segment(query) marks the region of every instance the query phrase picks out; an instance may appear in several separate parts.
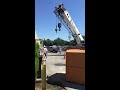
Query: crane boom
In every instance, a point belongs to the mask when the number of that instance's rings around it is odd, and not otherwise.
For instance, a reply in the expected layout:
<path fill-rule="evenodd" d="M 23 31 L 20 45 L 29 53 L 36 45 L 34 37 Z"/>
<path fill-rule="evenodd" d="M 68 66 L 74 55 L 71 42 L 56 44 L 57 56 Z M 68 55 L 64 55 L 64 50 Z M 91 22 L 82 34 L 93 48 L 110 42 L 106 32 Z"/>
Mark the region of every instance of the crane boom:
<path fill-rule="evenodd" d="M 56 18 L 57 16 L 58 18 L 63 24 L 66 28 L 71 34 L 75 39 L 77 43 L 77 45 L 81 45 L 84 44 L 84 40 L 78 29 L 75 24 L 67 10 L 65 9 L 63 4 L 61 4 L 56 7 L 55 8 L 54 13 L 56 14 Z"/>

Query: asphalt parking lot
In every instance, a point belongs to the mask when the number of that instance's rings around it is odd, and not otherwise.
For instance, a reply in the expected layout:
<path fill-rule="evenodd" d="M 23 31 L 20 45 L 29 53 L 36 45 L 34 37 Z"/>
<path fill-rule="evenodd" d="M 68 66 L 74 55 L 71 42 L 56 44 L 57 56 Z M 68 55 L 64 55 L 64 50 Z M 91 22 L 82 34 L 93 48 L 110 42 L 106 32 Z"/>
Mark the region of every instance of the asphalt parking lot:
<path fill-rule="evenodd" d="M 66 67 L 65 69 L 66 63 L 66 62 L 64 58 L 64 53 L 63 51 L 60 55 L 59 51 L 58 53 L 48 53 L 48 56 L 46 62 L 46 75 L 50 76 L 51 75 L 55 74 L 56 73 L 65 73 L 66 71 Z"/>

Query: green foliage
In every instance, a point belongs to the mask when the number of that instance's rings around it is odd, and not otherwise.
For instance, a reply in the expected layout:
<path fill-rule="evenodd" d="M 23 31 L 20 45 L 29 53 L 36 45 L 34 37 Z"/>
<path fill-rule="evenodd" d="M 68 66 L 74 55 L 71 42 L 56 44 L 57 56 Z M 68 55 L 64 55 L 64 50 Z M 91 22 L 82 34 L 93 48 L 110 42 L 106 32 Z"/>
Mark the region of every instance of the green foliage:
<path fill-rule="evenodd" d="M 49 39 L 45 40 L 44 38 L 43 43 L 44 45 L 49 46 L 55 45 L 60 46 L 58 45 L 63 46 L 69 45 L 72 46 L 76 46 L 77 44 L 76 40 L 75 39 L 70 41 L 68 41 L 58 38 L 56 38 L 56 39 L 52 41 L 52 40 Z"/>
<path fill-rule="evenodd" d="M 46 44 L 46 40 L 44 38 L 43 42 L 43 46 L 44 45 L 48 46 Z"/>
<path fill-rule="evenodd" d="M 53 44 L 58 46 L 59 45 L 63 46 L 64 44 L 65 46 L 65 41 L 59 38 L 58 38 L 54 40 L 53 43 Z"/>
<path fill-rule="evenodd" d="M 64 45 L 69 45 L 70 43 L 71 42 L 65 41 L 64 40 Z"/>
<path fill-rule="evenodd" d="M 46 40 L 46 45 L 48 46 L 52 46 L 52 41 L 49 39 Z"/>
<path fill-rule="evenodd" d="M 36 41 L 35 44 L 35 77 L 37 77 L 37 72 L 39 69 L 39 45 Z"/>
<path fill-rule="evenodd" d="M 74 39 L 75 40 L 71 40 L 70 43 L 71 46 L 76 46 L 77 44 L 76 40 Z"/>

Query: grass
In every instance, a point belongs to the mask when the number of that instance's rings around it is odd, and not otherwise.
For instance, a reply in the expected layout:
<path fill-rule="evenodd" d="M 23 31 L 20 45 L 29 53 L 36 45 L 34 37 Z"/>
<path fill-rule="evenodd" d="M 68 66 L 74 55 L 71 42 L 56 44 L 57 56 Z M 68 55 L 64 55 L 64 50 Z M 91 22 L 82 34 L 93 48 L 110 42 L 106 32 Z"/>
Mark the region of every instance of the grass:
<path fill-rule="evenodd" d="M 56 85 L 47 84 L 46 82 L 46 90 L 66 90 L 61 87 Z M 36 83 L 35 84 L 35 90 L 43 90 L 41 89 L 42 87 L 42 83 L 40 82 Z"/>

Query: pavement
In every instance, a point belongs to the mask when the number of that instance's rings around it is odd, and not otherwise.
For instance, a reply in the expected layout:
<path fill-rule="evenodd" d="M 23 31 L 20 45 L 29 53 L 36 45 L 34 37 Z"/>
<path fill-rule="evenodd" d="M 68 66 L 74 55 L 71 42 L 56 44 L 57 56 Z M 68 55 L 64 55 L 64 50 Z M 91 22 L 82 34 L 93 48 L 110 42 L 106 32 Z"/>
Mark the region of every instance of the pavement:
<path fill-rule="evenodd" d="M 66 71 L 66 62 L 64 58 L 64 52 L 60 53 L 62 54 L 56 53 L 48 53 L 48 56 L 46 62 L 46 75 L 50 76 L 51 75 L 55 74 L 56 73 L 65 73 Z"/>
<path fill-rule="evenodd" d="M 64 52 L 60 53 L 62 54 L 56 53 L 48 53 L 48 56 L 46 62 L 46 76 L 48 76 L 48 78 L 47 82 L 50 84 L 61 86 L 65 88 L 67 90 L 85 90 L 85 85 L 83 85 L 67 82 L 65 81 L 66 67 L 66 60 L 64 58 Z"/>

